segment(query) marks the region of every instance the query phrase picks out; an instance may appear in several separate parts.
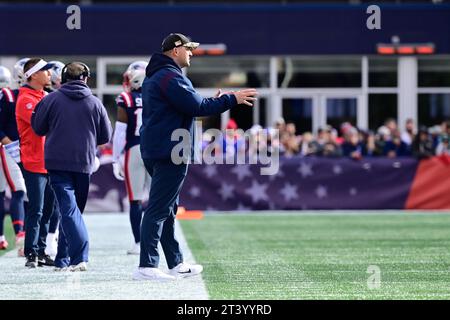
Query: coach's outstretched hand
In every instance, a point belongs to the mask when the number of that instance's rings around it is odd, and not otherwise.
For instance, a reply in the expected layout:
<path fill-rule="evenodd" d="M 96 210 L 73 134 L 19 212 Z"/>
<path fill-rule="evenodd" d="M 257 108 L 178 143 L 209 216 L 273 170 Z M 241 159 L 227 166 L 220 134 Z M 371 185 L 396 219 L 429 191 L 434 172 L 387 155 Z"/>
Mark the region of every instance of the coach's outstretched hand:
<path fill-rule="evenodd" d="M 257 97 L 258 93 L 256 89 L 241 89 L 243 90 L 234 91 L 233 93 L 235 96 L 238 104 L 244 104 L 249 106 L 253 106 L 252 102 L 257 100 L 256 95 Z"/>

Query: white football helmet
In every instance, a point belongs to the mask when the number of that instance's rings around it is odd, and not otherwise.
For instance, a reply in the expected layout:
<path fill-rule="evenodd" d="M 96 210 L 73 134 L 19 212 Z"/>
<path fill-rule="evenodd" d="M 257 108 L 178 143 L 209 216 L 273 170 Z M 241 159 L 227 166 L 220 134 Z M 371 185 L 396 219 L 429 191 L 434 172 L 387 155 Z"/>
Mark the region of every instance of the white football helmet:
<path fill-rule="evenodd" d="M 0 89 L 2 88 L 9 87 L 11 84 L 11 72 L 6 67 L 2 66 L 0 66 Z"/>
<path fill-rule="evenodd" d="M 129 65 L 129 66 L 123 75 L 123 84 L 125 91 L 137 90 L 140 89 L 145 78 L 146 74 L 146 68 L 148 63 L 144 61 L 136 61 Z"/>
<path fill-rule="evenodd" d="M 15 66 L 14 64 L 13 73 L 13 79 L 17 84 L 19 87 L 26 83 L 27 79 L 26 79 L 23 71 L 25 63 L 31 58 L 23 58 L 16 62 Z"/>
<path fill-rule="evenodd" d="M 57 61 L 51 61 L 47 63 L 52 65 L 53 66 L 49 69 L 51 76 L 51 87 L 54 91 L 55 90 L 59 89 L 61 85 L 61 76 L 62 70 L 65 66 L 63 62 Z"/>

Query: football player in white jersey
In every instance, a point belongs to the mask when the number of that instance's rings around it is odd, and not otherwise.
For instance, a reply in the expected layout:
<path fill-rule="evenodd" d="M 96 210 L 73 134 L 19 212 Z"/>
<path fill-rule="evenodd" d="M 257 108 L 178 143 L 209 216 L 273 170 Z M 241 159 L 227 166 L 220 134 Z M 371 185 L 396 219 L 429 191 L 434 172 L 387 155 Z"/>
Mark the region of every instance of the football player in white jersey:
<path fill-rule="evenodd" d="M 7 184 L 11 191 L 11 202 L 9 210 L 11 217 L 16 237 L 16 244 L 19 256 L 23 256 L 24 234 L 24 221 L 25 215 L 24 200 L 26 192 L 25 182 L 19 165 L 20 161 L 20 155 L 19 138 L 15 116 L 15 109 L 18 93 L 18 89 L 10 89 L 11 81 L 11 74 L 7 68 L 0 66 L 0 156 L 1 160 L 0 181 L 0 250 L 8 248 L 8 244 L 3 234 L 3 226 L 5 209 L 4 206 L 4 197 Z M 28 61 L 28 57 L 18 61 L 14 67 L 14 72 L 15 80 L 19 86 L 24 82 L 23 68 L 24 64 Z"/>

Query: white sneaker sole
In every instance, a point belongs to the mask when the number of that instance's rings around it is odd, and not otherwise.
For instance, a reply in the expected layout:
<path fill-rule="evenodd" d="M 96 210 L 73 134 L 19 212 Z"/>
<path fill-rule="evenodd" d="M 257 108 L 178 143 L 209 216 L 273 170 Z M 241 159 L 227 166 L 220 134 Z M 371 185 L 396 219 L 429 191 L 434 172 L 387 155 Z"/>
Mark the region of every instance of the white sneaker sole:
<path fill-rule="evenodd" d="M 146 281 L 165 282 L 171 282 L 176 280 L 176 277 L 173 276 L 163 277 L 148 276 L 142 273 L 137 270 L 135 270 L 132 276 L 133 280 L 140 281 Z"/>
<path fill-rule="evenodd" d="M 69 267 L 71 272 L 82 272 L 87 271 L 87 266 L 84 264 L 80 264 L 82 265 L 71 266 Z"/>

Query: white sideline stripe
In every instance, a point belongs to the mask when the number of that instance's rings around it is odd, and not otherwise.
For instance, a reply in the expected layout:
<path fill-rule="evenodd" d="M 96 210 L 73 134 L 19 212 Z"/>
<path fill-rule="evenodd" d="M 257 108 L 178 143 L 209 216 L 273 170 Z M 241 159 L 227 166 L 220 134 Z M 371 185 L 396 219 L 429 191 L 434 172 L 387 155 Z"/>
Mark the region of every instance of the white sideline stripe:
<path fill-rule="evenodd" d="M 90 238 L 90 259 L 87 272 L 55 272 L 51 267 L 45 267 L 34 269 L 28 269 L 24 267 L 25 259 L 17 257 L 17 251 L 13 250 L 0 258 L 0 290 L 3 299 L 84 299 L 89 300 L 117 299 L 181 300 L 201 300 L 208 299 L 207 291 L 201 275 L 164 283 L 148 281 L 132 281 L 132 273 L 139 264 L 139 256 L 125 255 L 132 243 L 132 235 L 127 214 L 88 214 L 84 216 Z M 195 262 L 186 242 L 180 226 L 177 221 L 177 238 L 183 251 L 186 262 Z M 163 253 L 160 248 L 161 257 L 160 266 L 162 270 L 167 271 L 167 267 Z"/>

